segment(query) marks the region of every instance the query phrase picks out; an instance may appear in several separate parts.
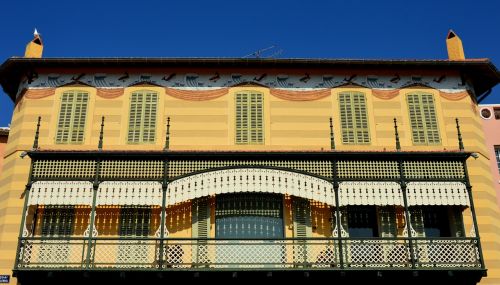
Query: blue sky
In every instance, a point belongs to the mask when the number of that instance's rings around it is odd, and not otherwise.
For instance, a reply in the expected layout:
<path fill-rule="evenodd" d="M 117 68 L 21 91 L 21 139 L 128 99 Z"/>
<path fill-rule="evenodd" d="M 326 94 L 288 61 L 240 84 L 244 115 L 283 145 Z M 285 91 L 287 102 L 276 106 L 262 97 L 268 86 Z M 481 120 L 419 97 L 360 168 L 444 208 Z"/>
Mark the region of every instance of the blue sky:
<path fill-rule="evenodd" d="M 278 57 L 289 58 L 418 59 L 442 59 L 447 57 L 445 39 L 448 29 L 453 29 L 463 40 L 466 58 L 489 58 L 500 67 L 500 1 L 467 1 L 463 0 L 443 1 L 430 0 L 408 1 L 274 1 L 270 0 L 232 1 L 119 1 L 26 1 L 1 1 L 0 6 L 0 62 L 12 56 L 22 56 L 27 42 L 32 39 L 33 28 L 37 28 L 41 34 L 45 45 L 44 57 L 241 57 L 268 46 L 276 45 L 275 51 L 284 50 Z M 5 94 L 0 92 L 0 126 L 5 126 L 10 122 L 13 104 Z M 500 103 L 500 87 L 497 86 L 485 103 Z"/>

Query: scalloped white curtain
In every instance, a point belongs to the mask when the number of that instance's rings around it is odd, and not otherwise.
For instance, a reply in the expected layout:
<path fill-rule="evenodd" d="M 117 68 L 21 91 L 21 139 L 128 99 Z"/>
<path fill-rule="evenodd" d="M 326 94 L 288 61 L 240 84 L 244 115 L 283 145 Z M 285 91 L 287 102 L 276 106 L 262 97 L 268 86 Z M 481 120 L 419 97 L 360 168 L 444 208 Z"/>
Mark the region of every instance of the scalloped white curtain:
<path fill-rule="evenodd" d="M 287 171 L 271 169 L 247 168 L 233 169 L 213 171 L 190 176 L 176 180 L 168 185 L 167 196 L 167 205 L 172 205 L 185 201 L 205 196 L 229 193 L 254 192 L 288 194 L 325 203 L 331 206 L 335 206 L 335 197 L 332 184 L 328 181 L 313 176 Z"/>
<path fill-rule="evenodd" d="M 155 181 L 105 181 L 100 184 L 97 195 L 96 205 L 137 205 L 162 206 L 162 184 Z"/>
<path fill-rule="evenodd" d="M 400 184 L 395 182 L 352 181 L 353 182 L 341 182 L 339 185 L 339 206 L 354 205 L 376 205 L 378 206 L 395 205 L 403 206 L 403 199 Z"/>
<path fill-rule="evenodd" d="M 422 205 L 453 205 L 470 206 L 468 193 L 465 184 L 460 182 L 409 182 L 407 185 L 407 197 L 409 206 Z"/>
<path fill-rule="evenodd" d="M 33 205 L 92 205 L 93 186 L 91 182 L 85 181 L 37 181 L 32 184 L 29 195 L 28 202 L 28 206 Z"/>

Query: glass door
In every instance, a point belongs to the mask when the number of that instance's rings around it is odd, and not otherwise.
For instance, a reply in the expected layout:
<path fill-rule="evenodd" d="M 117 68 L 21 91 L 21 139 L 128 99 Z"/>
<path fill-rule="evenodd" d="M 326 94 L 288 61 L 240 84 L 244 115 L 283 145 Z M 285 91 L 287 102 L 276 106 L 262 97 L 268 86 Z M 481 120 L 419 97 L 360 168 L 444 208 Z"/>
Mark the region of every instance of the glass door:
<path fill-rule="evenodd" d="M 242 194 L 227 194 L 216 196 L 216 208 L 215 212 L 216 224 L 216 239 L 227 239 L 229 240 L 218 241 L 217 252 L 217 263 L 225 267 L 274 267 L 282 262 L 284 258 L 283 244 L 279 241 L 284 238 L 283 211 L 283 196 L 278 194 L 270 194 L 244 193 Z"/>

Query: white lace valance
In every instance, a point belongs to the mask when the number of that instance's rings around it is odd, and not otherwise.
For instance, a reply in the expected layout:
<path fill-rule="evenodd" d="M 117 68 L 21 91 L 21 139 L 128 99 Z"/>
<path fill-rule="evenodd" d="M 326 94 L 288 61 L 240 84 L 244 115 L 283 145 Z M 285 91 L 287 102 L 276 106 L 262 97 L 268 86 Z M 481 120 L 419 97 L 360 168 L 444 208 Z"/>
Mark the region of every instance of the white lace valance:
<path fill-rule="evenodd" d="M 33 183 L 30 190 L 28 201 L 28 206 L 33 205 L 92 205 L 93 186 L 91 182 L 85 181 L 38 181 Z"/>
<path fill-rule="evenodd" d="M 151 205 L 162 206 L 162 187 L 161 183 L 153 181 L 105 181 L 100 184 L 97 195 L 96 205 L 146 205 L 153 206 Z"/>
<path fill-rule="evenodd" d="M 395 182 L 356 181 L 354 182 L 341 182 L 339 185 L 339 206 L 354 205 L 379 205 L 377 206 L 393 205 L 404 206 L 400 184 Z"/>
<path fill-rule="evenodd" d="M 182 178 L 173 182 L 168 185 L 167 196 L 167 205 L 171 205 L 200 197 L 228 193 L 254 192 L 288 194 L 325 203 L 334 207 L 335 201 L 332 183 L 325 180 L 315 177 L 303 174 L 287 171 L 271 169 L 247 168 L 214 171 L 203 173 Z"/>
<path fill-rule="evenodd" d="M 454 205 L 469 206 L 469 198 L 465 184 L 460 182 L 411 182 L 407 184 L 407 197 L 409 206 L 422 205 Z"/>

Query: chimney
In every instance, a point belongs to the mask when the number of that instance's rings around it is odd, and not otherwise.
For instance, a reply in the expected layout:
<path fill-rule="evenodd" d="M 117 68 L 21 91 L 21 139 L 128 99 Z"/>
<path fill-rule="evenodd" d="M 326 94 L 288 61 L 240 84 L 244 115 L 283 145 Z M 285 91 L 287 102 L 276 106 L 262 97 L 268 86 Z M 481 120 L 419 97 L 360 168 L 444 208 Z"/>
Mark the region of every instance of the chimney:
<path fill-rule="evenodd" d="M 460 38 L 458 36 L 453 30 L 449 30 L 446 40 L 447 49 L 448 53 L 448 58 L 451 60 L 465 60 L 465 57 L 462 42 Z"/>
<path fill-rule="evenodd" d="M 43 49 L 43 45 L 42 40 L 39 33 L 38 33 L 36 29 L 35 28 L 34 35 L 34 39 L 27 44 L 24 57 L 27 58 L 40 58 L 42 57 Z"/>

